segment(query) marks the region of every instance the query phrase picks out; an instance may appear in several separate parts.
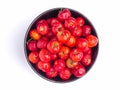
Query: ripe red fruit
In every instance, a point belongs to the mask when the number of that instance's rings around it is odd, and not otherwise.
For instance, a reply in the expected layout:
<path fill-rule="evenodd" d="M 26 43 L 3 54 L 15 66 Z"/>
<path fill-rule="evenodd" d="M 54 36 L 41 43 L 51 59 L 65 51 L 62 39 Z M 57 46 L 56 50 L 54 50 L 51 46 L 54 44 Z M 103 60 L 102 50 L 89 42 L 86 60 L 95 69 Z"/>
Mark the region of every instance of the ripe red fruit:
<path fill-rule="evenodd" d="M 75 62 L 71 59 L 69 57 L 66 61 L 66 65 L 67 67 L 72 69 L 73 68 L 78 65 L 79 62 Z"/>
<path fill-rule="evenodd" d="M 66 42 L 66 45 L 70 47 L 74 47 L 76 43 L 76 38 L 75 37 L 71 35 L 70 39 Z"/>
<path fill-rule="evenodd" d="M 74 27 L 76 28 L 71 29 L 71 31 L 72 35 L 77 36 L 78 36 L 78 37 L 82 35 L 82 28 L 79 26 Z"/>
<path fill-rule="evenodd" d="M 65 9 L 61 10 L 58 14 L 58 19 L 61 21 L 63 21 L 69 18 L 70 16 L 71 18 L 71 13 L 68 9 Z"/>
<path fill-rule="evenodd" d="M 70 30 L 76 27 L 77 23 L 76 24 L 76 19 L 72 17 L 68 17 L 70 18 L 66 19 L 64 24 L 65 28 L 70 29 Z"/>
<path fill-rule="evenodd" d="M 88 43 L 87 39 L 83 38 L 79 38 L 76 43 L 76 47 L 82 50 L 86 49 L 88 47 Z"/>
<path fill-rule="evenodd" d="M 51 54 L 51 60 L 55 60 L 58 59 L 58 55 L 56 54 Z"/>
<path fill-rule="evenodd" d="M 51 59 L 51 53 L 46 49 L 41 49 L 39 53 L 40 60 L 44 62 L 49 62 Z"/>
<path fill-rule="evenodd" d="M 89 54 L 85 54 L 82 59 L 81 61 L 84 66 L 89 66 L 92 62 L 91 55 Z"/>
<path fill-rule="evenodd" d="M 77 18 L 76 19 L 77 25 L 81 27 L 82 26 L 86 23 L 85 22 L 84 18 L 80 17 L 79 17 Z"/>
<path fill-rule="evenodd" d="M 51 66 L 49 62 L 44 62 L 40 61 L 37 63 L 37 67 L 38 69 L 43 71 L 44 72 L 48 72 L 50 70 Z"/>
<path fill-rule="evenodd" d="M 48 39 L 49 38 L 43 37 L 39 40 L 38 39 L 37 46 L 38 48 L 43 49 L 41 48 L 46 48 L 47 47 Z"/>
<path fill-rule="evenodd" d="M 59 41 L 55 40 L 50 41 L 47 45 L 47 48 L 50 52 L 55 54 L 59 52 L 60 50 L 61 45 L 60 45 Z"/>
<path fill-rule="evenodd" d="M 31 63 L 35 64 L 36 63 L 39 61 L 39 57 L 38 52 L 31 52 L 28 57 L 28 59 Z"/>
<path fill-rule="evenodd" d="M 96 36 L 92 35 L 88 35 L 86 38 L 88 42 L 88 47 L 93 48 L 91 47 L 95 47 L 98 43 L 98 38 Z"/>
<path fill-rule="evenodd" d="M 54 68 L 50 68 L 46 73 L 47 77 L 50 78 L 55 78 L 56 77 L 58 73 Z"/>
<path fill-rule="evenodd" d="M 33 51 L 37 51 L 37 46 L 36 41 L 31 40 L 31 41 L 28 42 L 27 45 L 28 50 Z"/>
<path fill-rule="evenodd" d="M 89 25 L 85 25 L 82 27 L 83 33 L 82 35 L 85 36 L 89 35 L 91 32 L 91 27 Z"/>
<path fill-rule="evenodd" d="M 34 29 L 32 31 L 31 29 L 29 34 L 31 38 L 35 40 L 39 40 L 41 37 L 41 35 L 36 31 L 38 30 Z"/>
<path fill-rule="evenodd" d="M 48 25 L 49 24 L 43 23 L 38 23 L 36 28 L 37 28 L 38 33 L 42 34 L 40 35 L 45 35 L 49 32 Z"/>
<path fill-rule="evenodd" d="M 55 25 L 53 24 L 60 23 L 58 19 L 56 18 L 52 18 L 50 23 L 52 27 L 53 26 Z"/>
<path fill-rule="evenodd" d="M 72 71 L 73 75 L 76 77 L 82 77 L 84 74 L 85 76 L 86 70 L 84 66 L 80 64 L 81 65 L 76 66 Z"/>
<path fill-rule="evenodd" d="M 60 31 L 64 30 L 63 24 L 59 22 L 55 22 L 57 23 L 53 24 L 52 28 L 52 32 L 55 34 L 56 34 Z"/>
<path fill-rule="evenodd" d="M 58 54 L 60 58 L 65 60 L 66 59 L 68 58 L 70 51 L 70 49 L 68 47 L 64 46 L 63 45 L 60 49 L 59 53 Z"/>
<path fill-rule="evenodd" d="M 64 80 L 68 80 L 71 76 L 71 71 L 67 68 L 64 69 L 59 72 L 59 74 L 61 79 Z"/>
<path fill-rule="evenodd" d="M 64 30 L 59 32 L 58 31 L 57 36 L 58 40 L 62 43 L 66 43 L 70 38 L 71 34 L 68 30 Z"/>
<path fill-rule="evenodd" d="M 71 50 L 70 54 L 70 58 L 75 62 L 81 61 L 81 60 L 83 56 L 83 52 L 79 49 L 75 48 L 76 49 Z"/>
<path fill-rule="evenodd" d="M 61 59 L 57 59 L 59 60 L 55 60 L 54 63 L 54 68 L 56 71 L 60 71 L 64 69 L 65 67 L 65 61 Z"/>

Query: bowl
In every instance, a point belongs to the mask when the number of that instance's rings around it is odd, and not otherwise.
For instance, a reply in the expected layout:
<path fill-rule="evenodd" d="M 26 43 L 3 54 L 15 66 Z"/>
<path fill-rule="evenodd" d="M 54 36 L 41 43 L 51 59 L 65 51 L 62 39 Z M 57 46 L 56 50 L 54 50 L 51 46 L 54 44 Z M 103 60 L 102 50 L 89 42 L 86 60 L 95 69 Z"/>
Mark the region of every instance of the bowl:
<path fill-rule="evenodd" d="M 54 78 L 48 78 L 45 73 L 41 71 L 36 68 L 36 65 L 32 64 L 28 59 L 28 56 L 30 52 L 27 48 L 27 45 L 26 44 L 30 38 L 29 35 L 30 30 L 35 28 L 36 27 L 36 23 L 40 20 L 43 19 L 47 19 L 52 17 L 56 17 L 60 10 L 65 8 L 54 8 L 49 10 L 48 10 L 42 13 L 35 18 L 29 26 L 27 31 L 25 35 L 24 42 L 24 50 L 27 61 L 33 70 L 41 77 L 47 80 L 54 82 L 64 83 L 65 82 L 71 82 L 76 80 L 78 79 L 80 78 L 78 78 L 73 75 L 69 78 L 71 79 L 65 80 L 63 80 L 58 76 Z M 72 16 L 76 18 L 77 17 L 83 17 L 85 20 L 85 24 L 90 25 L 92 28 L 91 34 L 95 35 L 98 39 L 98 37 L 97 33 L 94 27 L 90 21 L 85 16 L 79 12 L 75 10 L 68 8 L 70 11 L 72 15 Z M 91 65 L 86 67 L 86 73 L 89 71 L 95 62 L 98 54 L 99 46 L 99 41 L 96 47 L 92 48 L 92 63 Z"/>

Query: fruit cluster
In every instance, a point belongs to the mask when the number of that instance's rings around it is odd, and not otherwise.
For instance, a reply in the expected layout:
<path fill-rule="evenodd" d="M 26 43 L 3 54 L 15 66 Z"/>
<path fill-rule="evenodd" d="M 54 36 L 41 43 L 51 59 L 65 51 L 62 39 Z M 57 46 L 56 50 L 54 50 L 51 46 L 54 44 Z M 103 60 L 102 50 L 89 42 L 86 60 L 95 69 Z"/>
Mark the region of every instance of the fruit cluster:
<path fill-rule="evenodd" d="M 52 17 L 47 19 L 42 19 L 37 22 L 35 28 L 29 31 L 29 35 L 30 39 L 27 42 L 27 50 L 29 50 L 28 61 L 29 59 L 30 63 L 36 65 L 37 69 L 45 73 L 48 78 L 54 78 L 58 76 L 59 77 L 63 80 L 69 80 L 72 75 L 76 77 L 82 77 L 86 72 L 86 68 L 92 64 L 92 48 L 94 48 L 98 43 L 98 38 L 91 33 L 92 29 L 93 28 L 89 25 L 86 25 L 85 22 L 86 22 L 84 18 L 82 17 L 73 17 L 69 9 L 63 9 L 61 10 L 60 10 L 56 17 Z"/>

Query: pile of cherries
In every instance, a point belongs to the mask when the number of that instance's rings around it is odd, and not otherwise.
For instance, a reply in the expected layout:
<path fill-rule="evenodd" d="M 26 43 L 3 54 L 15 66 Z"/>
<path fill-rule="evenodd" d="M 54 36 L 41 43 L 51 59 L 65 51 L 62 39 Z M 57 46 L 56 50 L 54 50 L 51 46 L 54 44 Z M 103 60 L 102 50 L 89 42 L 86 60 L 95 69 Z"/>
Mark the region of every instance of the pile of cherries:
<path fill-rule="evenodd" d="M 52 17 L 47 19 L 42 19 L 37 22 L 35 28 L 30 30 L 29 32 L 29 36 L 27 36 L 31 38 L 27 41 L 26 46 L 27 44 L 27 49 L 29 52 L 28 59 L 30 63 L 36 66 L 36 68 L 42 72 L 44 72 L 47 77 L 49 78 L 53 78 L 58 77 L 62 79 L 60 80 L 66 80 L 70 79 L 72 75 L 76 77 L 82 77 L 86 72 L 86 68 L 92 64 L 92 48 L 94 48 L 98 43 L 98 38 L 92 34 L 91 35 L 92 28 L 90 25 L 86 25 L 85 22 L 86 22 L 84 18 L 82 17 L 73 17 L 69 9 L 63 9 L 61 10 L 60 10 L 56 17 Z"/>

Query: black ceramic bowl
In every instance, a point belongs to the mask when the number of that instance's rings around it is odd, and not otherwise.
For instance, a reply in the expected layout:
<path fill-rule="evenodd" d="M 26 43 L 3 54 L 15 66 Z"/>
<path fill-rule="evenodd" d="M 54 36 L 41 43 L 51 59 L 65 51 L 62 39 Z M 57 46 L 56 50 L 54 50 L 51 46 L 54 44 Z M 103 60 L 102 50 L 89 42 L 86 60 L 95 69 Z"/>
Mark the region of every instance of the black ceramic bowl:
<path fill-rule="evenodd" d="M 60 10 L 64 8 L 53 8 L 55 9 L 51 9 L 44 12 L 36 17 L 30 25 L 26 33 L 24 41 L 24 49 L 26 58 L 29 64 L 36 73 L 43 78 L 44 78 L 50 81 L 57 82 L 70 82 L 78 79 L 80 78 L 77 78 L 72 75 L 70 79 L 65 81 L 64 81 L 58 77 L 51 79 L 47 78 L 44 72 L 41 71 L 37 69 L 35 65 L 31 63 L 28 59 L 28 56 L 30 52 L 27 48 L 26 45 L 27 42 L 30 38 L 28 34 L 29 34 L 30 30 L 35 28 L 36 27 L 36 23 L 40 20 L 43 19 L 47 19 L 52 17 L 56 17 Z M 92 27 L 92 31 L 91 34 L 95 35 L 98 39 L 98 37 L 96 31 L 92 24 L 84 15 L 79 12 L 68 8 L 71 12 L 73 17 L 83 17 L 85 20 L 85 24 L 89 25 Z M 99 42 L 96 47 L 92 48 L 92 53 L 93 51 L 92 58 L 92 64 L 86 68 L 87 73 L 91 68 L 96 60 L 96 59 L 98 52 L 99 46 Z"/>

